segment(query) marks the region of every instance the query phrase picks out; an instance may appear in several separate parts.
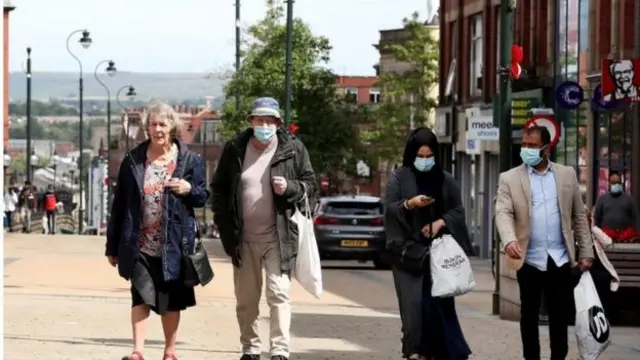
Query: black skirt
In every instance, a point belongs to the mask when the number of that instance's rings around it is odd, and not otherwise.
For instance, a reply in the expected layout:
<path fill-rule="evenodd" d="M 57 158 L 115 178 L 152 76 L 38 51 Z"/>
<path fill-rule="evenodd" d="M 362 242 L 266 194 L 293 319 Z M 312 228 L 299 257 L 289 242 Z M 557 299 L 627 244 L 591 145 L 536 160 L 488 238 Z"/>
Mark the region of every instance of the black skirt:
<path fill-rule="evenodd" d="M 196 305 L 194 288 L 185 286 L 183 282 L 178 280 L 165 281 L 163 274 L 162 259 L 159 257 L 153 257 L 140 251 L 132 276 L 131 283 L 132 307 L 145 304 L 149 306 L 151 310 L 160 315 L 170 312 L 181 311 Z"/>

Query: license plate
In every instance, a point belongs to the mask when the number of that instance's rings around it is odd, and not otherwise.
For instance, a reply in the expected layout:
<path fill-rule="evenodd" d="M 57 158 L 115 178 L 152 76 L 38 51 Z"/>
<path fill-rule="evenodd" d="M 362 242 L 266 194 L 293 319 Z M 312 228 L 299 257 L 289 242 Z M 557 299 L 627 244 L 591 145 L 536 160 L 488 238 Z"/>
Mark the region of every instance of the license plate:
<path fill-rule="evenodd" d="M 368 241 L 366 240 L 342 240 L 341 242 L 341 246 L 344 247 L 368 247 Z"/>

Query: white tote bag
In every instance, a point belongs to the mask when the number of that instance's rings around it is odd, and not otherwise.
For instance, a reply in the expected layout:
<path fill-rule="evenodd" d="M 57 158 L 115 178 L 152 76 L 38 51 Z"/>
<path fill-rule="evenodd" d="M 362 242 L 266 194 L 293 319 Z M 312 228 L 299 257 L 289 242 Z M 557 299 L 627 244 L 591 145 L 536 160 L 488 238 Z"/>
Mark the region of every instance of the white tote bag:
<path fill-rule="evenodd" d="M 575 323 L 575 334 L 577 341 L 580 358 L 582 360 L 594 360 L 598 358 L 603 351 L 607 348 L 611 341 L 610 325 L 606 316 L 590 273 L 588 270 L 582 273 L 579 283 L 574 289 L 574 295 L 576 312 Z"/>
<path fill-rule="evenodd" d="M 445 235 L 433 240 L 430 252 L 430 266 L 432 282 L 432 287 L 431 292 L 433 297 L 447 297 L 458 296 L 472 291 L 476 285 L 470 261 L 463 250 L 451 235 Z"/>
<path fill-rule="evenodd" d="M 297 208 L 291 219 L 297 226 L 299 241 L 298 252 L 293 275 L 306 291 L 317 298 L 321 295 L 323 291 L 321 263 L 313 225 L 308 197 L 305 193 L 304 202 L 305 215 Z"/>

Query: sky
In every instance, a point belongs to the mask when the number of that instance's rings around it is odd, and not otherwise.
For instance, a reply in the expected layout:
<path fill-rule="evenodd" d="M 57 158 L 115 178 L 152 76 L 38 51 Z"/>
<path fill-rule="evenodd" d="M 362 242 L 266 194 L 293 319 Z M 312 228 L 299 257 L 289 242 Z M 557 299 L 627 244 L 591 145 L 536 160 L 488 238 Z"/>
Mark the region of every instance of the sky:
<path fill-rule="evenodd" d="M 66 39 L 73 30 L 88 28 L 94 43 L 87 51 L 78 45 L 79 33 L 71 42 L 71 49 L 82 61 L 85 72 L 92 72 L 99 61 L 112 58 L 120 70 L 143 72 L 178 72 L 205 73 L 233 68 L 235 56 L 235 0 L 38 0 L 12 0 L 15 9 L 10 15 L 10 71 L 22 71 L 27 47 L 32 47 L 32 71 L 79 71 L 78 64 L 67 52 Z M 297 0 L 294 4 L 294 16 L 301 18 L 309 24 L 314 33 L 328 37 L 333 46 L 329 67 L 341 75 L 374 75 L 373 65 L 378 62 L 379 56 L 372 44 L 379 41 L 379 30 L 402 27 L 402 19 L 417 10 L 425 20 L 429 0 Z M 245 28 L 262 17 L 266 9 L 264 0 L 241 0 L 241 26 Z"/>

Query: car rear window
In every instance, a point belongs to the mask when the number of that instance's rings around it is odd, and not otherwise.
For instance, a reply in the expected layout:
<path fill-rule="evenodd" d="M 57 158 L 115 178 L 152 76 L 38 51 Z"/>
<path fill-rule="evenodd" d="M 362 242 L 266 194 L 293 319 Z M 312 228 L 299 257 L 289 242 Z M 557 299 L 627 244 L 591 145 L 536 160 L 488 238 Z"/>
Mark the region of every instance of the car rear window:
<path fill-rule="evenodd" d="M 340 215 L 383 215 L 383 207 L 381 203 L 369 202 L 330 202 L 326 204 L 325 213 Z"/>

